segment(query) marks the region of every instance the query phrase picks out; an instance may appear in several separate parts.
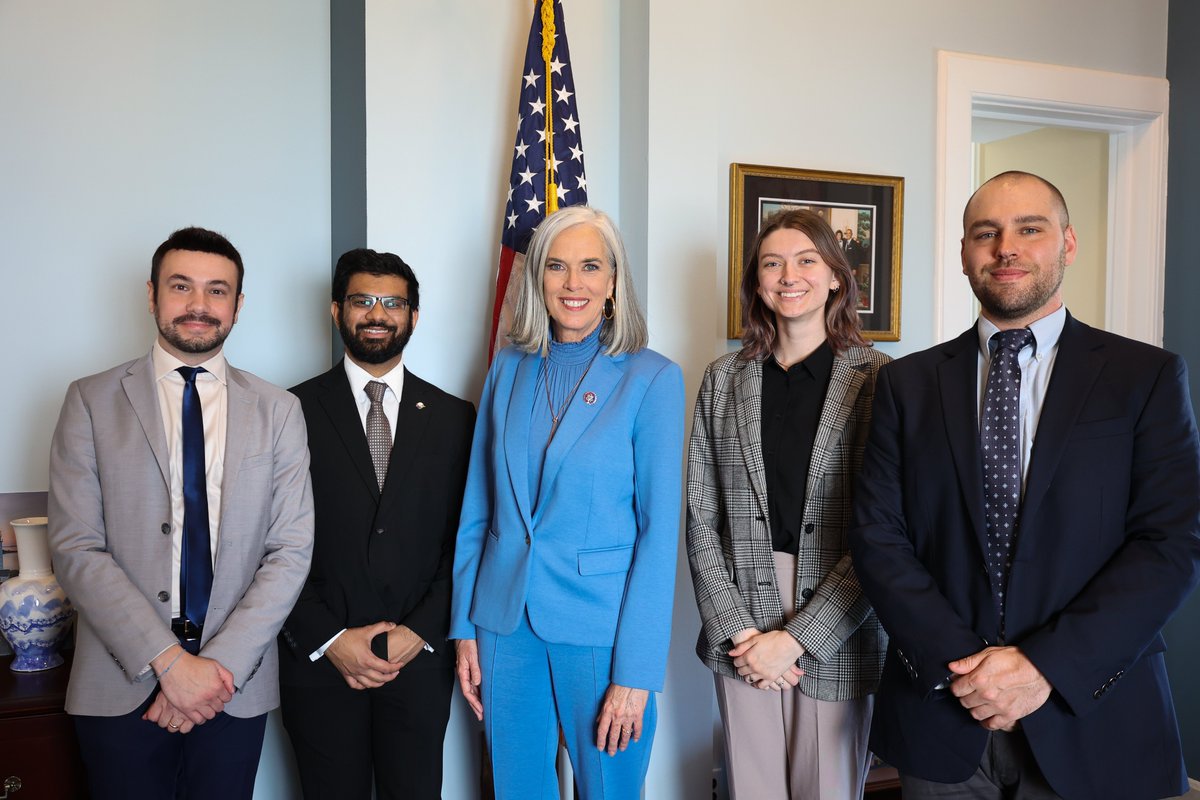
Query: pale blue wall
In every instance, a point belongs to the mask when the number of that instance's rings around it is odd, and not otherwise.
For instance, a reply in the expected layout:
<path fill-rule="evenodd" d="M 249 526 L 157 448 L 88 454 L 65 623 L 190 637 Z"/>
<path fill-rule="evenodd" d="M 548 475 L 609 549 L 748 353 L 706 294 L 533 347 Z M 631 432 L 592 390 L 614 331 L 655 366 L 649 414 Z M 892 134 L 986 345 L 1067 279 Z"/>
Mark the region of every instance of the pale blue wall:
<path fill-rule="evenodd" d="M 327 293 L 330 244 L 329 0 L 209 0 L 199 3 L 123 0 L 116 2 L 4 0 L 0 4 L 0 299 L 0 486 L 0 492 L 46 489 L 48 442 L 68 381 L 146 353 L 154 336 L 144 289 L 154 248 L 173 230 L 191 223 L 220 230 L 241 250 L 246 267 L 244 311 L 225 349 L 232 363 L 287 386 L 328 365 Z M 259 777 L 259 798 L 296 798 L 291 755 L 273 714 Z"/>
<path fill-rule="evenodd" d="M 196 223 L 224 230 L 241 249 L 247 261 L 246 310 L 227 348 L 232 361 L 286 386 L 328 366 L 330 342 L 326 313 L 331 246 L 330 0 L 221 0 L 189 5 L 149 0 L 111 2 L 0 0 L 0 297 L 8 298 L 0 327 L 10 344 L 0 351 L 0 492 L 46 488 L 46 443 L 67 381 L 146 351 L 152 336 L 142 289 L 152 248 L 174 227 Z M 1167 0 L 1123 2 L 1012 0 L 1003 16 L 984 14 L 953 0 L 923 0 L 915 5 L 863 0 L 850 16 L 843 7 L 771 0 L 735 7 L 718 0 L 565 0 L 593 203 L 610 209 L 628 232 L 655 346 L 682 363 L 691 393 L 706 362 L 724 351 L 729 161 L 905 176 L 902 341 L 882 347 L 894 355 L 932 345 L 936 65 L 937 48 L 1162 77 L 1166 68 Z M 474 399 L 482 382 L 483 346 L 515 118 L 513 104 L 532 3 L 450 0 L 425 4 L 365 0 L 365 229 L 369 246 L 395 250 L 413 263 L 423 281 L 423 314 L 410 350 L 413 368 L 448 389 Z M 714 714 L 709 676 L 690 652 L 698 625 L 685 565 L 680 558 L 670 667 L 647 797 L 687 799 L 708 796 Z M 474 797 L 475 730 L 465 714 L 456 713 L 447 742 L 447 798 Z M 258 785 L 260 798 L 295 797 L 288 748 L 273 719 Z M 1195 328 L 1176 328 L 1168 300 L 1167 345 L 1198 340 Z M 1195 260 L 1172 249 L 1168 283 L 1192 268 Z M 852 47 L 829 45 L 845 25 L 853 26 Z"/>

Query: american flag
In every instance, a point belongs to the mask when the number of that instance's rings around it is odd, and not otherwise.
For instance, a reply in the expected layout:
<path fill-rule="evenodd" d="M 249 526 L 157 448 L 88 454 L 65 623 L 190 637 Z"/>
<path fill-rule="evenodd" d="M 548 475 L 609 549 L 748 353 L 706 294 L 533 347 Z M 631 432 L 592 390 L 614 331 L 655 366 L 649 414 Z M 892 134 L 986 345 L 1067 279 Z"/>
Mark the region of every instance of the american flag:
<path fill-rule="evenodd" d="M 536 0 L 523 69 L 518 107 L 517 132 L 502 229 L 501 245 L 488 358 L 504 345 L 522 275 L 525 254 L 532 232 L 545 216 L 560 207 L 587 203 L 582 143 L 561 0 Z"/>

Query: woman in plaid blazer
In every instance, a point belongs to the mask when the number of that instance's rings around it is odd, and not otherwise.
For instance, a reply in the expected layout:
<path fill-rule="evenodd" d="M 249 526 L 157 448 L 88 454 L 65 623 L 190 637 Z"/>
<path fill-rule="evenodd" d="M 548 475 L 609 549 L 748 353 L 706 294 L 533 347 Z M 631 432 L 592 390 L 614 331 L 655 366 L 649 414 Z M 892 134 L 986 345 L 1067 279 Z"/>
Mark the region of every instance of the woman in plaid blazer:
<path fill-rule="evenodd" d="M 868 430 L 877 370 L 890 359 L 872 349 L 862 336 L 857 311 L 858 286 L 826 220 L 813 211 L 792 209 L 768 218 L 757 237 L 741 285 L 744 348 L 714 361 L 706 370 L 695 407 L 687 471 L 688 553 L 702 624 L 696 653 L 714 673 L 725 733 L 727 769 L 732 798 L 815 800 L 861 797 L 869 760 L 867 744 L 872 698 L 882 667 L 887 640 L 854 575 L 846 539 L 854 483 Z"/>

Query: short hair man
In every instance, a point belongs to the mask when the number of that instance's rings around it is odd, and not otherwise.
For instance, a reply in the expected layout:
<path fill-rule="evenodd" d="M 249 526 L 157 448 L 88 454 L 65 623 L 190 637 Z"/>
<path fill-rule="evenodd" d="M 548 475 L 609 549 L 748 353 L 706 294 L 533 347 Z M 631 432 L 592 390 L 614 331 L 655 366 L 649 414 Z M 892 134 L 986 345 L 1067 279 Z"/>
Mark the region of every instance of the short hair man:
<path fill-rule="evenodd" d="M 1178 795 L 1187 789 L 1180 740 L 1164 663 L 1162 628 L 1196 585 L 1200 560 L 1200 450 L 1183 360 L 1158 348 L 1096 330 L 1072 318 L 1063 306 L 1060 286 L 1078 247 L 1062 196 L 1047 180 L 1012 171 L 987 181 L 965 209 L 962 266 L 982 309 L 977 325 L 952 341 L 896 361 L 880 372 L 871 431 L 858 484 L 851 545 L 858 576 L 891 638 L 872 728 L 872 750 L 900 770 L 904 797 L 1137 799 Z"/>
<path fill-rule="evenodd" d="M 443 746 L 453 682 L 454 649 L 447 644 L 453 553 L 474 425 L 473 405 L 443 392 L 405 369 L 401 357 L 419 316 L 419 284 L 411 268 L 396 255 L 357 248 L 339 258 L 333 279 L 331 315 L 345 346 L 345 359 L 327 372 L 293 388 L 303 406 L 308 426 L 316 516 L 316 550 L 311 576 L 280 637 L 283 719 L 294 748 L 305 798 L 370 799 L 373 779 L 377 798 L 440 798 Z"/>
<path fill-rule="evenodd" d="M 177 791 L 196 797 L 251 798 L 269 710 L 278 705 L 277 658 L 272 642 L 299 592 L 310 565 L 313 517 L 305 432 L 299 403 L 290 394 L 226 363 L 221 350 L 243 304 L 241 256 L 225 237 L 199 227 L 175 231 L 154 253 L 146 294 L 159 334 L 148 355 L 70 384 L 53 439 L 50 458 L 49 533 L 57 576 L 79 612 L 76 648 L 65 707 L 73 715 L 93 798 L 175 797 Z"/>

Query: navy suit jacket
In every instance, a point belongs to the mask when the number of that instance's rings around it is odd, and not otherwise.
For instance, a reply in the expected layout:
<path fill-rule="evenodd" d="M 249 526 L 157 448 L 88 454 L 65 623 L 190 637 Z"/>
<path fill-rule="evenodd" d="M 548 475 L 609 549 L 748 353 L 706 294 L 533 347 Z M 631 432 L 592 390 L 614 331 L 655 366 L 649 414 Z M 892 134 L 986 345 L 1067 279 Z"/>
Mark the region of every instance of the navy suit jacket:
<path fill-rule="evenodd" d="M 450 638 L 475 639 L 477 626 L 505 636 L 513 632 L 526 612 L 535 633 L 547 642 L 614 649 L 611 683 L 656 691 L 662 689 L 668 649 L 680 518 L 684 401 L 682 375 L 679 366 L 649 348 L 627 355 L 596 357 L 546 452 L 540 487 L 529 486 L 529 449 L 546 445 L 529 440 L 531 409 L 545 399 L 534 392 L 543 358 L 508 347 L 496 355 L 482 394 L 455 555 Z"/>
<path fill-rule="evenodd" d="M 1047 703 L 1020 722 L 1040 766 L 1053 788 L 1065 798 L 1160 798 L 1186 791 L 1180 741 L 1164 664 L 1162 628 L 1197 583 L 1200 548 L 1200 451 L 1183 360 L 1163 350 L 1091 328 L 1068 316 L 1036 433 L 1026 480 L 1006 606 L 1006 644 L 1019 646 L 1054 686 Z M 859 480 L 851 544 L 857 574 L 891 638 L 872 728 L 871 749 L 906 774 L 943 782 L 963 782 L 977 769 L 988 735 L 948 691 L 934 689 L 949 674 L 947 663 L 997 642 L 997 621 L 984 562 L 986 538 L 978 429 L 978 337 L 974 327 L 954 340 L 894 362 L 880 370 L 870 435 Z"/>

